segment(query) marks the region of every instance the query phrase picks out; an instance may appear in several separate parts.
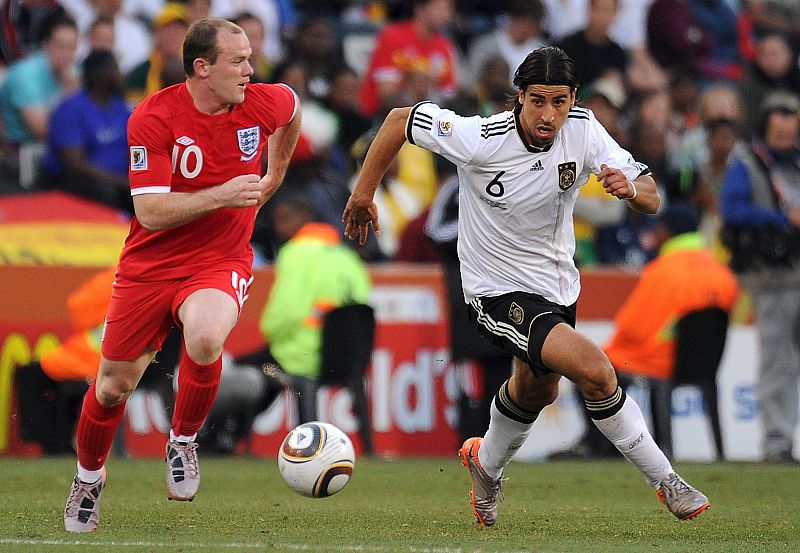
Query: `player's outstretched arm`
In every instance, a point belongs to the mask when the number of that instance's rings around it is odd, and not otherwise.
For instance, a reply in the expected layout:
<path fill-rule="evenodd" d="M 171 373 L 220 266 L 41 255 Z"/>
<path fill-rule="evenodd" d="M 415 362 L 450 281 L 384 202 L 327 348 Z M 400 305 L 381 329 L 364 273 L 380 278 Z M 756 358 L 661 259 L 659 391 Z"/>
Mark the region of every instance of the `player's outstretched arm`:
<path fill-rule="evenodd" d="M 342 219 L 345 224 L 345 234 L 351 241 L 358 237 L 361 246 L 366 243 L 370 223 L 376 234 L 380 233 L 377 209 L 373 201 L 375 192 L 383 177 L 405 141 L 405 128 L 411 108 L 393 108 L 386 118 L 369 148 L 364 163 L 358 176 L 357 183 L 347 203 Z"/>
<path fill-rule="evenodd" d="M 301 113 L 298 108 L 294 117 L 287 125 L 278 128 L 269 139 L 268 143 L 267 174 L 260 180 L 263 188 L 262 194 L 259 204 L 259 209 L 275 193 L 282 183 L 289 165 L 291 157 L 294 151 L 299 138 L 301 126 Z"/>
<path fill-rule="evenodd" d="M 176 192 L 149 194 L 141 194 L 133 196 L 134 208 L 139 223 L 147 230 L 151 232 L 174 228 L 197 219 L 218 208 L 229 207 L 233 208 L 257 206 L 262 196 L 262 187 L 259 174 L 248 174 L 237 176 L 220 185 L 207 188 L 194 192 Z"/>
<path fill-rule="evenodd" d="M 607 193 L 611 194 L 621 200 L 626 200 L 632 209 L 641 213 L 656 214 L 660 205 L 660 199 L 654 179 L 649 175 L 642 175 L 631 181 L 618 169 L 603 164 L 600 171 L 597 175 Z"/>

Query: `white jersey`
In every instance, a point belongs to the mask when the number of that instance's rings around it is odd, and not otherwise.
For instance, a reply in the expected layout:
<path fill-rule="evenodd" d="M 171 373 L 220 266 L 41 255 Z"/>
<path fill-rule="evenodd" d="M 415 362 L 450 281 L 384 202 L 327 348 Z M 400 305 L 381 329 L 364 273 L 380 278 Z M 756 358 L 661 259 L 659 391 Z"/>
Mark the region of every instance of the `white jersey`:
<path fill-rule="evenodd" d="M 406 125 L 406 137 L 408 141 L 445 157 L 457 166 L 460 184 L 459 198 L 458 248 L 465 301 L 481 296 L 494 296 L 517 291 L 534 293 L 558 304 L 567 306 L 576 302 L 580 292 L 579 274 L 573 259 L 575 244 L 572 216 L 580 185 L 586 182 L 590 173 L 599 172 L 601 163 L 619 169 L 631 180 L 649 171 L 647 166 L 636 162 L 630 154 L 616 143 L 588 109 L 572 108 L 564 125 L 558 132 L 552 145 L 541 150 L 525 143 L 517 116 L 511 110 L 488 117 L 463 117 L 429 102 L 414 105 Z"/>

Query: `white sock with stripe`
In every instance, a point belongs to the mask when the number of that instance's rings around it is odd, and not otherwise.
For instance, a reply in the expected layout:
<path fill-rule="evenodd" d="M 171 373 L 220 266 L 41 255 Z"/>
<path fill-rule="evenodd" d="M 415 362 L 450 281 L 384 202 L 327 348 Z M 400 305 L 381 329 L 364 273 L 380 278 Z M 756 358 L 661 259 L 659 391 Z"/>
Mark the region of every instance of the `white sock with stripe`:
<path fill-rule="evenodd" d="M 585 401 L 590 416 L 597 427 L 615 446 L 624 456 L 642 472 L 650 485 L 656 488 L 659 482 L 674 471 L 668 459 L 656 444 L 647 427 L 646 422 L 637 404 L 618 387 L 614 395 L 604 400 L 594 401 Z"/>
<path fill-rule="evenodd" d="M 508 380 L 501 387 L 491 405 L 490 412 L 490 423 L 478 453 L 478 459 L 483 469 L 491 478 L 496 479 L 501 477 L 503 470 L 527 438 L 539 413 L 524 410 L 513 402 L 508 393 Z"/>

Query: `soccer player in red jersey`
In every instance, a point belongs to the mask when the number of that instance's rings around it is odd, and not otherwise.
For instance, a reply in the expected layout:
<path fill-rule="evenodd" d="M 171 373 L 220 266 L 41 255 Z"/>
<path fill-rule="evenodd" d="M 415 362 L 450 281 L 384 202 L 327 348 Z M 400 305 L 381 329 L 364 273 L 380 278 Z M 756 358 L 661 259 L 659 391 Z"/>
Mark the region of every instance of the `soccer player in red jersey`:
<path fill-rule="evenodd" d="M 153 94 L 138 105 L 129 121 L 130 179 L 135 215 L 120 258 L 102 341 L 102 357 L 96 380 L 86 394 L 77 431 L 78 469 L 64 513 L 65 529 L 75 532 L 94 531 L 99 524 L 100 495 L 105 483 L 105 462 L 124 412 L 125 403 L 173 324 L 183 328 L 184 350 L 178 373 L 178 387 L 171 430 L 166 449 L 168 497 L 177 501 L 192 501 L 199 485 L 195 437 L 212 405 L 218 389 L 223 343 L 236 323 L 250 286 L 253 253 L 249 243 L 257 211 L 279 188 L 298 138 L 300 123 L 297 95 L 286 85 L 249 84 L 253 70 L 248 60 L 252 52 L 242 28 L 225 20 L 211 18 L 198 21 L 188 29 L 182 48 L 186 81 Z M 260 177 L 261 158 L 267 149 L 267 175 Z"/>

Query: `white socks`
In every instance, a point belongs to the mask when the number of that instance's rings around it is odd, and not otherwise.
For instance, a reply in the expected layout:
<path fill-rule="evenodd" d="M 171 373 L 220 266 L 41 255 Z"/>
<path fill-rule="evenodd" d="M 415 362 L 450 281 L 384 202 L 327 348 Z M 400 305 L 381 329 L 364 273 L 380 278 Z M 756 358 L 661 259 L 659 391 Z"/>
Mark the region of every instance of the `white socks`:
<path fill-rule="evenodd" d="M 650 485 L 656 488 L 661 480 L 674 471 L 669 461 L 654 441 L 647 427 L 643 416 L 637 404 L 629 397 L 625 396 L 623 405 L 614 415 L 600 420 L 592 419 L 597 428 L 611 441 L 620 452 L 644 474 Z"/>
<path fill-rule="evenodd" d="M 78 477 L 81 481 L 85 483 L 90 484 L 97 482 L 101 477 L 104 470 L 104 466 L 97 470 L 88 470 L 84 468 L 78 462 L 77 467 L 77 471 Z"/>
<path fill-rule="evenodd" d="M 521 422 L 508 417 L 499 411 L 496 405 L 497 398 L 491 404 L 490 412 L 491 414 L 489 427 L 485 435 L 481 446 L 478 452 L 478 458 L 481 466 L 488 476 L 494 479 L 500 478 L 504 467 L 509 463 L 516 452 L 526 440 L 533 426 L 533 422 Z"/>
<path fill-rule="evenodd" d="M 171 441 L 177 441 L 183 443 L 189 443 L 195 441 L 196 437 L 197 437 L 197 433 L 190 436 L 179 435 L 175 435 L 171 428 L 169 435 Z"/>

